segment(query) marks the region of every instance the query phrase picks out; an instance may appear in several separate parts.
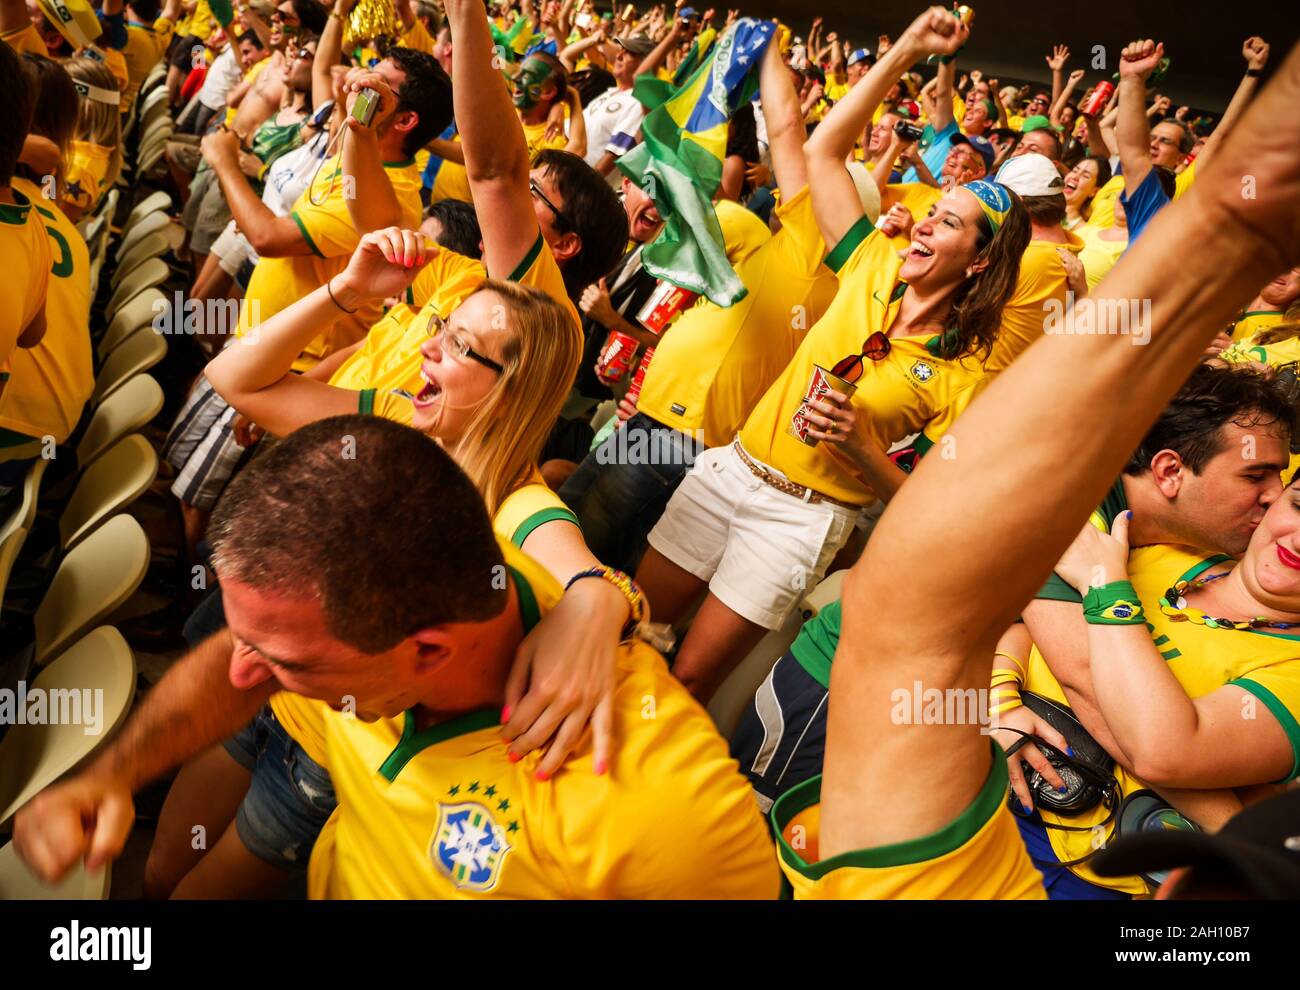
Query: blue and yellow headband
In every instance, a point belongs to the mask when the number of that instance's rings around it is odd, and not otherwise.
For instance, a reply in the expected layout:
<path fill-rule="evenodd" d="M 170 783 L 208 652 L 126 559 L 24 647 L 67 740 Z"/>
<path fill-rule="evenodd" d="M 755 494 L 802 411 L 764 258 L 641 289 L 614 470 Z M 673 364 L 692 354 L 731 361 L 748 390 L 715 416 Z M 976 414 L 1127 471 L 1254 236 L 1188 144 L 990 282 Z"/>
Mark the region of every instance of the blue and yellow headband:
<path fill-rule="evenodd" d="M 1006 187 L 998 183 L 982 179 L 967 183 L 961 187 L 974 194 L 979 201 L 994 236 L 1006 218 L 1012 206 L 1011 195 Z"/>

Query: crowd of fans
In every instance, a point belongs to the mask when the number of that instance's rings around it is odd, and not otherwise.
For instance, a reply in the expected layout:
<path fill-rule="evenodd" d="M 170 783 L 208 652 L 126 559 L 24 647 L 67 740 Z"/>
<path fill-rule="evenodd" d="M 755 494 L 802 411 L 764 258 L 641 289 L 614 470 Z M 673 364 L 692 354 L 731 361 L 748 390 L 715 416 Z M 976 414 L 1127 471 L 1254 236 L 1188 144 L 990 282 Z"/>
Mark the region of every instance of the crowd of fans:
<path fill-rule="evenodd" d="M 195 332 L 171 340 L 201 371 L 176 402 L 162 452 L 184 527 L 182 551 L 206 578 L 183 628 L 189 646 L 87 768 L 45 790 L 17 815 L 13 842 L 32 870 L 47 880 L 118 856 L 134 824 L 132 793 L 174 772 L 144 873 L 147 897 L 269 897 L 304 879 L 310 898 L 591 897 L 1127 898 L 1206 891 L 1268 896 L 1300 874 L 1299 854 L 1266 836 L 1300 819 L 1290 782 L 1300 773 L 1300 500 L 1292 480 L 1300 332 L 1300 56 L 1245 39 L 1240 83 L 1215 118 L 1155 92 L 1176 71 L 1160 40 L 1111 38 L 1105 71 L 1074 66 L 1064 45 L 1045 55 L 1051 83 L 1002 84 L 966 61 L 979 22 L 968 8 L 897 11 L 900 32 L 864 44 L 834 31 L 676 5 L 603 11 L 588 0 L 250 0 L 96 0 L 101 37 L 79 47 L 36 5 L 0 0 L 0 294 L 0 513 L 15 505 L 31 462 L 79 435 L 93 383 L 90 265 L 82 232 L 123 168 L 122 125 L 158 64 L 176 125 L 153 183 L 174 193 Z M 734 675 L 754 694 L 736 726 L 716 724 L 708 707 Z M 1218 832 L 1245 829 L 1276 870 L 1247 870 Z M 808 594 L 829 575 L 830 600 L 803 622 Z M 1199 833 L 1194 871 L 1188 846 L 1158 842 Z M 785 633 L 758 673 L 748 661 Z"/>

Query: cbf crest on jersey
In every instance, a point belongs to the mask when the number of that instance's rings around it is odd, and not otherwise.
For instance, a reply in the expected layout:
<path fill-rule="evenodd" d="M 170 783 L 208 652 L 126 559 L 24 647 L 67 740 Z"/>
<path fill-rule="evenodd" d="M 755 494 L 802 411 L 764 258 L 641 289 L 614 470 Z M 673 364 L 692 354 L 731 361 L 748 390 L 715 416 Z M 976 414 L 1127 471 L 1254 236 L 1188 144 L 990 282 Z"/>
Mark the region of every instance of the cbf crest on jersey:
<path fill-rule="evenodd" d="M 476 801 L 451 804 L 440 803 L 438 823 L 430 852 L 433 860 L 458 888 L 481 892 L 491 890 L 498 881 L 504 861 L 511 849 L 505 830 L 497 824 L 488 808 Z"/>

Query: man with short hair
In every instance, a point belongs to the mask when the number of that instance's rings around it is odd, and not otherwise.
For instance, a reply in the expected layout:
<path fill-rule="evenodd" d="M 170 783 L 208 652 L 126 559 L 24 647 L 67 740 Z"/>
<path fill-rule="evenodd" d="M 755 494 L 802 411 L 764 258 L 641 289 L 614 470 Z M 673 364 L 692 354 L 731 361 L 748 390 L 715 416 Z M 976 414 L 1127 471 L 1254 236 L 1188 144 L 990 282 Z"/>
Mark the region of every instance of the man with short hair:
<path fill-rule="evenodd" d="M 632 639 L 619 649 L 612 709 L 619 745 L 605 775 L 594 772 L 590 733 L 554 777 L 537 779 L 538 753 L 512 762 L 499 728 L 506 681 L 522 638 L 559 600 L 561 588 L 539 564 L 494 535 L 481 495 L 449 455 L 427 435 L 376 416 L 340 416 L 313 423 L 291 434 L 233 483 L 214 518 L 212 543 L 233 645 L 224 684 L 204 713 L 176 707 L 176 683 L 150 697 L 90 770 L 36 797 L 15 822 L 16 849 L 40 876 L 56 878 L 87 853 L 100 861 L 117 853 L 130 830 L 130 793 L 145 771 L 193 755 L 195 741 L 215 742 L 236 723 L 222 707 L 268 697 L 277 722 L 329 773 L 339 802 L 311 851 L 307 895 L 314 899 L 616 898 L 775 898 L 780 884 L 771 844 L 756 803 L 712 723 L 648 645 Z M 155 730 L 172 719 L 205 723 L 168 736 Z M 689 823 L 689 842 L 665 823 Z M 349 443 L 355 456 L 339 457 L 340 443 Z M 148 739 L 165 752 L 141 752 Z M 86 804 L 96 825 L 85 832 Z"/>
<path fill-rule="evenodd" d="M 614 187 L 618 186 L 621 176 L 615 169 L 615 161 L 638 143 L 638 133 L 644 113 L 643 105 L 633 96 L 633 88 L 641 61 L 655 48 L 655 43 L 643 33 L 615 38 L 606 45 L 609 68 L 615 80 L 615 85 L 591 101 L 583 110 L 587 134 L 587 152 L 584 159 Z"/>
<path fill-rule="evenodd" d="M 1010 156 L 1012 158 L 1027 154 L 1038 154 L 1054 162 L 1060 159 L 1061 143 L 1059 136 L 1046 117 L 1040 115 L 1026 119 L 1017 144 Z"/>
<path fill-rule="evenodd" d="M 126 25 L 127 40 L 123 52 L 128 74 L 128 84 L 121 96 L 120 112 L 125 115 L 130 111 L 142 84 L 169 46 L 181 8 L 180 0 L 167 0 L 164 10 L 160 0 L 135 0 L 127 6 L 128 19 Z"/>

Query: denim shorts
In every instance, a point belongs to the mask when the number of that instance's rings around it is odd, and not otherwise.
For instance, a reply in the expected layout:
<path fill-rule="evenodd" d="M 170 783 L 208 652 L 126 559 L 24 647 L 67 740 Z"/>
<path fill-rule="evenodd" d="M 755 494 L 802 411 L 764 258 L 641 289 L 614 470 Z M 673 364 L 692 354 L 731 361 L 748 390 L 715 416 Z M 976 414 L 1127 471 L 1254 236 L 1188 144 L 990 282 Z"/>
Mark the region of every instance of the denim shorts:
<path fill-rule="evenodd" d="M 263 861 L 292 873 L 304 873 L 317 836 L 337 804 L 331 778 L 326 770 L 313 760 L 279 723 L 268 705 L 242 730 L 224 743 L 225 750 L 252 775 L 249 789 L 236 814 L 237 832 L 245 847 Z"/>

